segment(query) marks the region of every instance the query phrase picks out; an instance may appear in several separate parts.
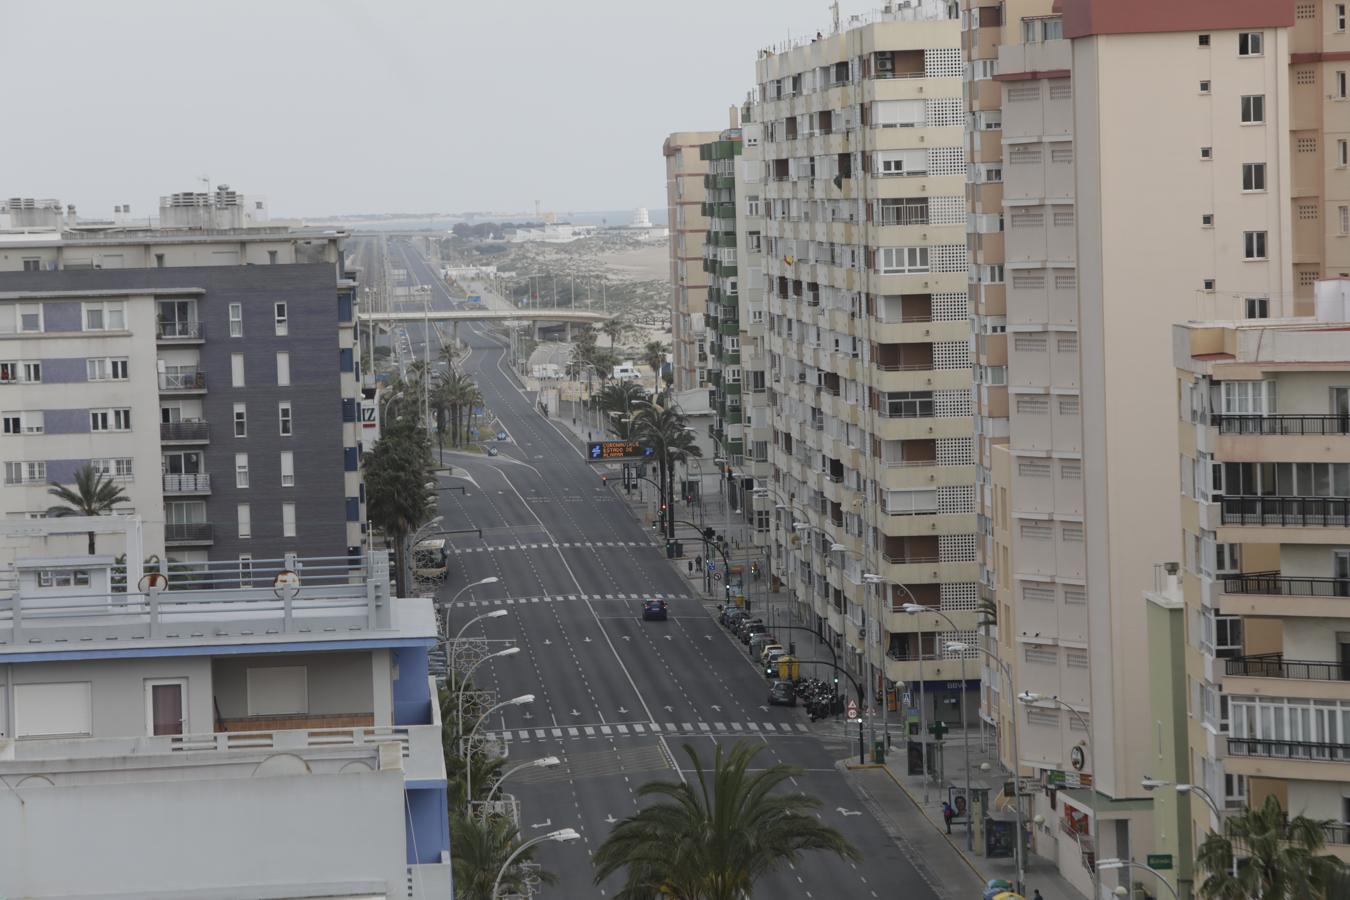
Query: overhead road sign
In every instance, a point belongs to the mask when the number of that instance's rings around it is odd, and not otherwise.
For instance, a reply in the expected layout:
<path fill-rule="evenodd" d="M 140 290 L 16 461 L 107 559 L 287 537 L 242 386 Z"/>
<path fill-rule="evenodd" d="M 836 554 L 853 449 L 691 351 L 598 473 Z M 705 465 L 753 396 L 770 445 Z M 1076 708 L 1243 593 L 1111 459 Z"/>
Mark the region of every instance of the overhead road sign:
<path fill-rule="evenodd" d="M 649 458 L 653 456 L 654 452 L 653 448 L 633 439 L 623 441 L 610 441 L 592 442 L 588 443 L 587 459 L 591 462 L 599 462 Z"/>

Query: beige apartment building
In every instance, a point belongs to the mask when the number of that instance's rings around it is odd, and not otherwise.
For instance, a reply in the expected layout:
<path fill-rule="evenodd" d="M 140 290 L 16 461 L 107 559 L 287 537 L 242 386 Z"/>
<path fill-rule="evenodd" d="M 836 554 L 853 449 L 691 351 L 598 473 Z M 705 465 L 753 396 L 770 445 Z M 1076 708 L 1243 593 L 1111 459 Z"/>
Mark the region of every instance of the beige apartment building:
<path fill-rule="evenodd" d="M 705 184 L 710 177 L 707 161 L 701 159 L 700 146 L 719 137 L 716 131 L 674 132 L 666 138 L 662 150 L 666 163 L 667 206 L 668 210 L 674 390 L 683 391 L 707 387 L 708 352 L 704 324 L 710 275 L 704 269 L 704 242 L 709 222 L 703 211 L 708 188 Z M 734 176 L 726 175 L 712 185 L 731 189 L 734 185 Z"/>
<path fill-rule="evenodd" d="M 1275 796 L 1288 813 L 1332 821 L 1325 834 L 1329 851 L 1350 862 L 1350 528 L 1350 342 L 1346 325 L 1350 280 L 1320 282 L 1319 317 L 1251 322 L 1194 322 L 1175 326 L 1173 344 L 1179 389 L 1182 556 L 1182 580 L 1186 619 L 1185 668 L 1188 684 L 1186 758 L 1178 761 L 1175 778 L 1157 788 L 1160 807 L 1172 812 L 1158 827 L 1187 832 L 1196 847 L 1226 811 Z M 1174 783 L 1195 784 L 1190 798 L 1176 794 Z"/>
<path fill-rule="evenodd" d="M 975 642 L 976 573 L 965 211 L 961 47 L 954 5 L 930 3 L 853 18 L 829 35 L 763 51 L 756 65 L 758 101 L 752 118 L 762 128 L 764 269 L 766 280 L 768 397 L 772 415 L 771 475 L 755 499 L 759 510 L 772 511 L 773 567 L 807 625 L 825 635 L 875 698 L 885 689 L 877 720 L 906 721 L 917 735 L 921 721 L 959 721 L 962 691 L 969 691 L 973 720 L 978 649 L 947 651 L 946 641 Z M 906 602 L 929 607 L 933 613 L 905 614 Z"/>
<path fill-rule="evenodd" d="M 1153 588 L 1154 564 L 1176 558 L 1176 446 L 1161 428 L 1175 398 L 1167 336 L 1173 323 L 1193 318 L 1257 318 L 1295 313 L 1290 67 L 1295 10 L 1292 2 L 1111 3 L 1106 0 L 1062 0 L 1056 3 L 966 4 L 962 26 L 968 54 L 970 286 L 974 340 L 981 581 L 999 620 L 992 649 L 1009 668 L 1011 688 L 998 670 L 986 670 L 986 710 L 998 724 L 1002 758 L 1043 785 L 1027 802 L 1035 820 L 1034 847 L 1088 894 L 1094 858 L 1144 858 L 1154 842 L 1148 795 L 1141 788 L 1149 755 L 1145 622 L 1141 593 Z M 1012 747 L 1011 715 L 1017 715 L 1019 746 Z"/>

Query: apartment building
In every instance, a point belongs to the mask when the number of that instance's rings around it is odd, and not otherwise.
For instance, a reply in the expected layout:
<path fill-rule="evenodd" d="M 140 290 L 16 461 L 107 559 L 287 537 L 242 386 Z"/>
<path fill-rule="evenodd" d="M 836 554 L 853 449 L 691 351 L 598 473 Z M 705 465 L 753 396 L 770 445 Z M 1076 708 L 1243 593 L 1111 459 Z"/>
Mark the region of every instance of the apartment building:
<path fill-rule="evenodd" d="M 1175 396 L 1165 336 L 1175 322 L 1190 318 L 1253 318 L 1291 314 L 1295 303 L 1288 70 L 1293 3 L 1114 4 L 1100 0 L 1064 0 L 1053 7 L 1031 3 L 965 10 L 972 80 L 966 93 L 982 103 L 971 111 L 969 184 L 980 494 L 981 576 L 998 618 L 995 652 L 1011 668 L 1011 691 L 999 672 L 989 673 L 986 711 L 997 721 L 1002 759 L 1044 784 L 1027 811 L 1045 823 L 1034 832 L 1035 847 L 1087 894 L 1096 857 L 1140 858 L 1154 841 L 1147 797 L 1140 786 L 1149 761 L 1148 690 L 1143 669 L 1148 630 L 1140 593 L 1152 589 L 1154 564 L 1176 558 L 1175 445 L 1158 428 Z M 1029 704 L 1012 701 L 1025 690 L 1042 698 Z M 1011 715 L 1018 716 L 1019 747 L 1012 746 Z M 999 156 L 987 134 L 997 125 Z"/>
<path fill-rule="evenodd" d="M 1260 804 L 1272 794 L 1290 814 L 1333 821 L 1325 834 L 1331 852 L 1350 862 L 1350 612 L 1344 606 L 1350 594 L 1350 354 L 1346 323 L 1350 280 L 1318 283 L 1325 298 L 1319 318 L 1237 322 L 1193 322 L 1175 326 L 1173 343 L 1179 388 L 1182 569 L 1186 624 L 1185 669 L 1189 686 L 1187 753 L 1179 783 L 1193 783 L 1202 789 L 1176 827 L 1189 831 L 1196 846 L 1229 809 Z"/>
<path fill-rule="evenodd" d="M 1350 37 L 1347 33 L 1347 3 L 1342 0 L 1295 0 L 1294 23 L 1290 33 L 1290 142 L 1293 148 L 1291 182 L 1296 312 L 1301 315 L 1312 313 L 1313 285 L 1320 278 L 1350 277 L 1350 105 L 1347 81 L 1350 76 Z"/>
<path fill-rule="evenodd" d="M 665 139 L 662 150 L 665 159 L 669 237 L 673 373 L 675 390 L 681 392 L 707 388 L 708 352 L 704 321 L 710 277 L 704 269 L 704 241 L 709 222 L 703 212 L 708 190 L 731 190 L 734 185 L 734 175 L 711 176 L 700 152 L 701 146 L 717 139 L 719 132 L 674 132 Z"/>
<path fill-rule="evenodd" d="M 228 559 L 245 569 L 251 560 L 291 552 L 310 557 L 360 555 L 366 545 L 359 451 L 356 281 L 343 264 L 342 232 L 266 225 L 246 220 L 241 198 L 225 191 L 162 198 L 160 228 L 74 225 L 54 213 L 45 222 L 33 212 L 60 206 L 11 200 L 10 207 L 29 207 L 18 227 L 0 234 L 0 444 L 5 464 L 0 510 L 6 518 L 41 517 L 52 503 L 48 483 L 70 484 L 77 469 L 90 464 L 119 482 L 129 499 L 117 512 L 136 512 L 147 524 L 146 552 L 184 566 Z M 76 552 L 82 545 L 71 539 L 30 552 Z"/>
<path fill-rule="evenodd" d="M 0 590 L 0 822 L 0 845 L 11 849 L 0 871 L 0 894 L 13 897 L 338 898 L 451 897 L 450 842 L 439 705 L 427 653 L 439 639 L 431 600 L 390 598 L 386 555 L 365 553 L 348 560 L 286 558 L 256 562 L 253 582 L 239 585 L 236 563 L 210 563 L 200 573 L 224 585 L 216 590 L 162 590 L 154 577 L 141 577 L 138 565 L 122 580 L 111 556 L 21 558 Z M 95 527 L 125 543 L 133 561 L 142 555 L 134 517 L 97 517 L 58 526 Z M 33 525 L 5 522 L 2 531 Z"/>
<path fill-rule="evenodd" d="M 976 685 L 976 649 L 947 651 L 946 641 L 975 642 L 976 577 L 965 211 L 961 48 L 954 4 L 928 3 L 856 17 L 827 36 L 766 50 L 757 61 L 758 102 L 752 116 L 760 127 L 765 176 L 761 196 L 767 325 L 767 384 L 773 431 L 770 475 L 756 499 L 758 509 L 772 511 L 773 565 L 808 624 L 828 635 L 844 661 L 878 699 L 878 716 L 913 723 L 959 719 L 962 693 Z M 917 603 L 941 614 L 906 615 L 906 603 Z"/>

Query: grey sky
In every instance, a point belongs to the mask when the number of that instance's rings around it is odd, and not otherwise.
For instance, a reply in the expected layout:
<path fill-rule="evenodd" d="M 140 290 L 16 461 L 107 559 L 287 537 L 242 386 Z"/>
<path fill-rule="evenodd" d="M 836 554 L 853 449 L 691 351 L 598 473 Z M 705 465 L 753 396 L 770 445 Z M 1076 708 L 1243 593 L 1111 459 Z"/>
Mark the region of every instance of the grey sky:
<path fill-rule="evenodd" d="M 827 0 L 557 0 L 327 0 L 98 0 L 0 0 L 0 32 L 7 34 L 4 68 L 27 95 L 0 150 L 0 196 L 56 197 L 90 215 L 108 215 L 115 203 L 131 202 L 134 214 L 149 213 L 160 194 L 201 188 L 201 175 L 269 198 L 274 216 L 357 212 L 532 209 L 534 200 L 555 211 L 665 205 L 661 140 L 671 130 L 724 128 L 728 108 L 752 86 L 756 49 L 787 37 L 827 28 Z M 845 16 L 874 4 L 843 5 Z"/>

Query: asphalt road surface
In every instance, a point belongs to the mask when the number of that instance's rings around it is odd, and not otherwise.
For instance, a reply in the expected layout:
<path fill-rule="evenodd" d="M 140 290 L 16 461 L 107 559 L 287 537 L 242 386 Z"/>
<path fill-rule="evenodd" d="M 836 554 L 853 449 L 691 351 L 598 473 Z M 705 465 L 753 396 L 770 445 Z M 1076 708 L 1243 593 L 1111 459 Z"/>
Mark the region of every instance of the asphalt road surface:
<path fill-rule="evenodd" d="M 510 435 L 497 457 L 447 452 L 445 461 L 467 474 L 465 493 L 443 492 L 441 509 L 447 529 L 481 528 L 483 537 L 455 536 L 444 599 L 477 579 L 495 574 L 500 582 L 466 591 L 449 611 L 451 634 L 477 614 L 504 608 L 510 615 L 477 623 L 469 633 L 517 643 L 522 653 L 484 664 L 473 676 L 479 686 L 496 689 L 500 700 L 531 692 L 537 699 L 528 707 L 511 707 L 483 726 L 506 738 L 512 765 L 553 754 L 564 760 L 558 769 L 525 769 L 502 786 L 521 803 L 521 826 L 526 838 L 569 825 L 582 833 L 581 843 L 543 845 L 538 859 L 561 880 L 538 895 L 551 898 L 613 896 L 617 880 L 593 886 L 591 858 L 615 822 L 637 810 L 636 789 L 646 780 L 685 778 L 691 766 L 684 747 L 694 747 L 706 760 L 716 743 L 751 741 L 763 747 L 759 763 L 786 762 L 804 769 L 790 786 L 820 800 L 819 817 L 844 833 L 866 858 L 857 864 L 814 853 L 760 881 L 755 898 L 938 897 L 834 767 L 857 746 L 813 734 L 803 709 L 766 706 L 767 683 L 738 641 L 719 626 L 642 526 L 571 441 L 538 413 L 535 400 L 509 372 L 502 340 L 486 326 L 473 325 L 460 332 L 471 349 L 463 364 Z M 433 285 L 433 307 L 449 308 L 450 299 L 437 274 L 406 242 L 391 247 L 391 265 L 405 264 L 413 280 Z M 641 599 L 660 596 L 670 601 L 669 621 L 642 622 Z M 409 325 L 414 353 L 420 357 L 421 327 Z"/>

